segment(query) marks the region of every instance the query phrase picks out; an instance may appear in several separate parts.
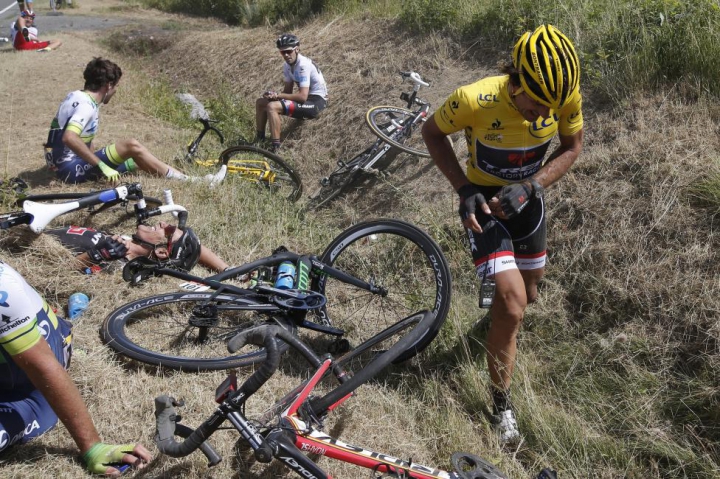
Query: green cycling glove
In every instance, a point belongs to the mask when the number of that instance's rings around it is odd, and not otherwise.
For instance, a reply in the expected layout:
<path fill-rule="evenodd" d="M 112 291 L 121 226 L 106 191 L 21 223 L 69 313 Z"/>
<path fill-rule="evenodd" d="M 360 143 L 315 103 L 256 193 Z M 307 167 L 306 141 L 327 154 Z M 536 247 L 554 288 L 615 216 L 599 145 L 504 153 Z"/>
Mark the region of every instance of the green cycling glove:
<path fill-rule="evenodd" d="M 114 181 L 118 179 L 120 175 L 120 173 L 101 161 L 98 165 L 98 167 L 107 179 L 111 181 Z"/>
<path fill-rule="evenodd" d="M 115 467 L 115 465 L 123 463 L 122 459 L 125 454 L 133 454 L 135 444 L 110 445 L 99 442 L 91 447 L 82 457 L 88 471 L 97 474 L 105 474 L 108 467 Z"/>

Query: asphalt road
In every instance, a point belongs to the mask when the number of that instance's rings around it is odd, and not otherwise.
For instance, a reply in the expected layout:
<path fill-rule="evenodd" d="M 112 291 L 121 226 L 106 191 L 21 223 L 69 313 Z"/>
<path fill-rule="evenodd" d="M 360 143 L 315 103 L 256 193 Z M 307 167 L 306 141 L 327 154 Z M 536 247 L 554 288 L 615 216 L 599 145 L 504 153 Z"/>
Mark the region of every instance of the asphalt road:
<path fill-rule="evenodd" d="M 107 19 L 91 16 L 85 16 L 80 14 L 82 10 L 79 9 L 75 10 L 68 9 L 56 14 L 45 12 L 38 13 L 36 18 L 35 23 L 39 31 L 39 38 L 44 39 L 54 33 L 70 30 L 92 30 L 103 29 L 120 25 L 128 22 L 121 19 Z M 9 2 L 6 0 L 0 0 L 0 21 L 0 37 L 10 37 L 10 25 L 19 13 L 16 1 Z"/>

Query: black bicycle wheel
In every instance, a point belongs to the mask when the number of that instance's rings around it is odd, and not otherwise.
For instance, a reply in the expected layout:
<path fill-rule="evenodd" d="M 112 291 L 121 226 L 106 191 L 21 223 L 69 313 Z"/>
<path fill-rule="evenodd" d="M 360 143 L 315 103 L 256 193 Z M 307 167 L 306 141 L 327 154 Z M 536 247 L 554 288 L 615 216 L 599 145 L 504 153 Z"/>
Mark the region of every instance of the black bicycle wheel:
<path fill-rule="evenodd" d="M 98 193 L 98 191 L 91 192 L 52 193 L 44 194 L 23 195 L 15 202 L 20 207 L 26 200 L 42 203 L 47 203 L 66 202 L 81 199 Z M 100 204 L 90 208 L 89 211 L 91 215 L 106 211 L 115 206 L 120 205 L 124 206 L 128 215 L 135 216 L 134 208 L 131 206 L 138 201 L 137 195 L 130 195 L 124 200 L 118 200 Z M 156 208 L 164 204 L 160 199 L 152 197 L 143 196 L 148 208 Z"/>
<path fill-rule="evenodd" d="M 366 122 L 373 133 L 384 141 L 405 152 L 417 156 L 429 158 L 430 155 L 425 145 L 421 135 L 420 129 L 422 121 L 410 124 L 415 117 L 415 113 L 410 110 L 404 108 L 388 106 L 378 106 L 370 109 L 366 115 Z"/>
<path fill-rule="evenodd" d="M 433 314 L 425 311 L 404 318 L 375 335 L 353 349 L 339 357 L 335 358 L 334 364 L 341 368 L 345 374 L 345 382 L 340 383 L 332 372 L 328 371 L 323 375 L 321 380 L 315 387 L 314 391 L 321 399 L 314 400 L 312 406 L 315 413 L 321 416 L 332 405 L 342 398 L 373 378 L 393 362 L 416 341 L 426 333 L 433 323 L 435 319 L 427 317 Z M 281 412 L 288 408 L 308 382 L 308 378 L 266 410 L 259 420 L 261 424 L 267 425 L 273 422 Z"/>
<path fill-rule="evenodd" d="M 265 351 L 261 348 L 244 348 L 242 354 L 230 355 L 227 350 L 227 341 L 241 331 L 254 327 L 271 319 L 253 310 L 239 310 L 230 308 L 240 306 L 248 306 L 254 303 L 241 297 L 222 294 L 206 305 L 210 293 L 172 293 L 140 299 L 117 308 L 104 321 L 101 330 L 101 336 L 104 342 L 117 352 L 127 357 L 147 364 L 185 371 L 201 371 L 220 370 L 251 365 L 265 360 Z M 295 333 L 296 329 L 293 323 L 282 321 L 283 325 Z M 288 346 L 283 343 L 279 351 L 285 351 Z"/>
<path fill-rule="evenodd" d="M 254 182 L 294 202 L 302 195 L 302 182 L 299 175 L 277 155 L 266 150 L 250 145 L 239 145 L 225 149 L 220 155 L 220 163 L 228 166 L 228 173 L 234 173 L 246 180 Z"/>
<path fill-rule="evenodd" d="M 404 318 L 369 339 L 337 360 L 337 364 L 345 371 L 352 373 L 352 377 L 321 397 L 311 401 L 311 407 L 314 413 L 321 416 L 335 403 L 375 377 L 392 363 L 399 362 L 401 357 L 420 340 L 427 335 L 436 322 L 433 314 L 428 311 L 422 311 Z"/>
<path fill-rule="evenodd" d="M 385 219 L 358 224 L 341 233 L 327 248 L 321 257 L 322 261 L 383 289 L 384 294 L 374 294 L 325 275 L 317 277 L 315 288 L 327 296 L 326 319 L 331 325 L 345 332 L 341 340 L 333 345 L 337 347 L 334 353 L 355 349 L 364 342 L 409 316 L 424 310 L 432 312 L 436 319 L 425 333 L 394 360 L 400 362 L 409 359 L 428 346 L 438 333 L 447 316 L 450 303 L 451 279 L 446 259 L 437 244 L 424 232 L 415 226 L 401 221 Z"/>
<path fill-rule="evenodd" d="M 321 187 L 310 198 L 308 205 L 308 209 L 319 209 L 326 205 L 345 191 L 360 173 L 362 165 L 372 147 L 370 147 L 349 161 L 341 163 L 338 168 L 327 177 L 321 180 Z"/>

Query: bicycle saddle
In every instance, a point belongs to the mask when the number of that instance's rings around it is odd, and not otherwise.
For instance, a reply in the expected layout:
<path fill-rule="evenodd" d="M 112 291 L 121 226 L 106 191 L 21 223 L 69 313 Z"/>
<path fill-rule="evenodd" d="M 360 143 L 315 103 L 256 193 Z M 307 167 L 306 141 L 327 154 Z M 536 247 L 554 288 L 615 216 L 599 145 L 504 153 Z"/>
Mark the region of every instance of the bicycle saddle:
<path fill-rule="evenodd" d="M 509 479 L 504 474 L 489 462 L 476 455 L 459 452 L 451 455 L 451 462 L 458 476 L 463 479 Z"/>
<path fill-rule="evenodd" d="M 23 204 L 23 210 L 34 217 L 30 225 L 31 230 L 36 233 L 41 233 L 44 229 L 52 220 L 61 215 L 76 209 L 80 206 L 77 201 L 73 201 L 65 203 L 53 204 L 44 204 L 26 200 Z"/>

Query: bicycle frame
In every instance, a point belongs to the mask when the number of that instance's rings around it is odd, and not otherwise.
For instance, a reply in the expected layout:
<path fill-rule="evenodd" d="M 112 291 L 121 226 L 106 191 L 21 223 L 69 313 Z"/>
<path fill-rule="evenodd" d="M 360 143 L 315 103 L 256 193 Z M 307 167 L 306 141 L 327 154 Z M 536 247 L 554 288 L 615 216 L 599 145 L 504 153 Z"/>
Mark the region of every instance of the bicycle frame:
<path fill-rule="evenodd" d="M 131 195 L 135 195 L 139 198 L 134 210 L 138 224 L 150 217 L 172 212 L 178 212 L 180 220 L 179 228 L 184 228 L 187 217 L 187 211 L 182 205 L 164 205 L 149 210 L 143 196 L 141 184 L 133 183 L 101 191 L 79 199 L 55 204 L 45 204 L 27 200 L 22 203 L 23 212 L 9 213 L 7 220 L 0 222 L 0 229 L 4 229 L 21 224 L 27 224 L 33 232 L 40 234 L 50 222 L 61 215 L 87 207 L 103 204 L 120 202 L 124 201 Z"/>
<path fill-rule="evenodd" d="M 149 263 L 145 257 L 129 262 L 125 267 L 123 273 L 125 279 L 133 284 L 137 284 L 150 276 L 160 276 L 165 275 L 186 281 L 180 288 L 190 291 L 202 292 L 209 289 L 214 291 L 207 294 L 207 304 L 222 295 L 237 295 L 241 304 L 219 308 L 258 310 L 258 304 L 264 305 L 263 311 L 268 313 L 295 309 L 303 313 L 310 309 L 315 309 L 318 321 L 308 321 L 303 314 L 294 316 L 297 326 L 335 336 L 342 336 L 345 331 L 328 325 L 324 297 L 321 305 L 313 302 L 314 307 L 300 307 L 303 301 L 314 301 L 319 294 L 311 291 L 289 290 L 280 289 L 267 285 L 259 285 L 252 290 L 221 282 L 227 279 L 245 277 L 250 273 L 264 267 L 276 266 L 287 260 L 296 264 L 300 261 L 306 261 L 312 271 L 333 277 L 343 282 L 365 290 L 372 294 L 384 295 L 386 291 L 372 284 L 348 274 L 321 261 L 315 256 L 303 255 L 288 251 L 281 251 L 206 278 L 202 278 L 183 271 L 165 267 L 158 263 Z M 274 295 L 277 305 L 267 302 L 259 303 L 250 299 L 262 295 Z M 297 306 L 283 307 L 283 301 L 297 302 Z"/>
<path fill-rule="evenodd" d="M 457 479 L 461 476 L 436 468 L 417 464 L 382 453 L 349 444 L 316 429 L 312 420 L 303 419 L 300 414 L 300 408 L 307 400 L 315 386 L 332 365 L 332 359 L 326 359 L 294 402 L 281 415 L 279 427 L 270 431 L 264 440 L 272 445 L 277 444 L 278 453 L 274 456 L 302 477 L 314 477 L 320 479 L 332 479 L 332 476 L 328 474 L 302 453 L 307 453 L 329 457 L 344 462 L 371 469 L 375 472 L 384 473 L 390 472 L 404 478 L 427 479 Z M 329 410 L 334 410 L 351 397 L 347 395 L 332 405 Z"/>
<path fill-rule="evenodd" d="M 452 456 L 453 466 L 463 471 L 451 472 L 406 461 L 393 456 L 349 444 L 315 429 L 315 425 L 322 427 L 322 419 L 352 396 L 354 391 L 368 379 L 353 382 L 328 354 L 321 359 L 301 341 L 278 326 L 262 326 L 251 332 L 241 333 L 230 341 L 228 349 L 234 353 L 248 343 L 265 347 L 268 352 L 267 360 L 238 388 L 236 375 L 232 373 L 216 390 L 216 400 L 220 405 L 210 418 L 194 430 L 180 424 L 174 407 L 183 405 L 170 396 L 160 396 L 155 399 L 155 411 L 157 431 L 156 442 L 160 451 L 173 457 L 185 457 L 200 447 L 212 467 L 222 460 L 206 440 L 228 420 L 253 449 L 255 457 L 259 462 L 270 463 L 274 457 L 301 477 L 315 479 L 333 478 L 303 453 L 322 455 L 372 470 L 376 473 L 385 473 L 404 479 L 504 479 L 504 475 L 484 460 L 471 454 L 457 453 Z M 244 413 L 246 401 L 274 374 L 279 365 L 278 340 L 284 341 L 301 354 L 316 370 L 312 377 L 283 398 L 279 405 L 287 398 L 294 398 L 279 414 L 277 425 L 268 428 L 265 424 L 249 420 Z M 331 371 L 340 384 L 335 390 L 319 398 L 310 397 L 321 378 Z M 397 344 L 373 359 L 380 367 L 399 355 L 403 346 Z M 432 317 L 425 311 L 418 326 Z M 185 441 L 177 442 L 174 438 L 175 433 L 184 437 Z M 475 468 L 469 471 L 467 465 Z"/>
<path fill-rule="evenodd" d="M 428 115 L 431 107 L 429 103 L 417 97 L 420 87 L 429 85 L 420 78 L 419 74 L 412 72 L 400 72 L 403 79 L 408 79 L 414 83 L 412 91 L 401 93 L 400 98 L 407 103 L 408 110 L 418 105 L 418 108 L 412 111 L 413 114 L 410 121 L 403 123 L 392 121 L 384 132 L 390 137 L 400 139 L 409 136 L 408 133 L 412 131 L 419 122 L 423 121 Z M 379 137 L 371 146 L 348 161 L 338 160 L 336 169 L 327 177 L 322 178 L 320 182 L 323 187 L 331 186 L 333 178 L 339 174 L 344 174 L 343 170 L 351 167 L 353 172 L 359 169 L 367 173 L 374 172 L 374 166 L 395 147 Z"/>

